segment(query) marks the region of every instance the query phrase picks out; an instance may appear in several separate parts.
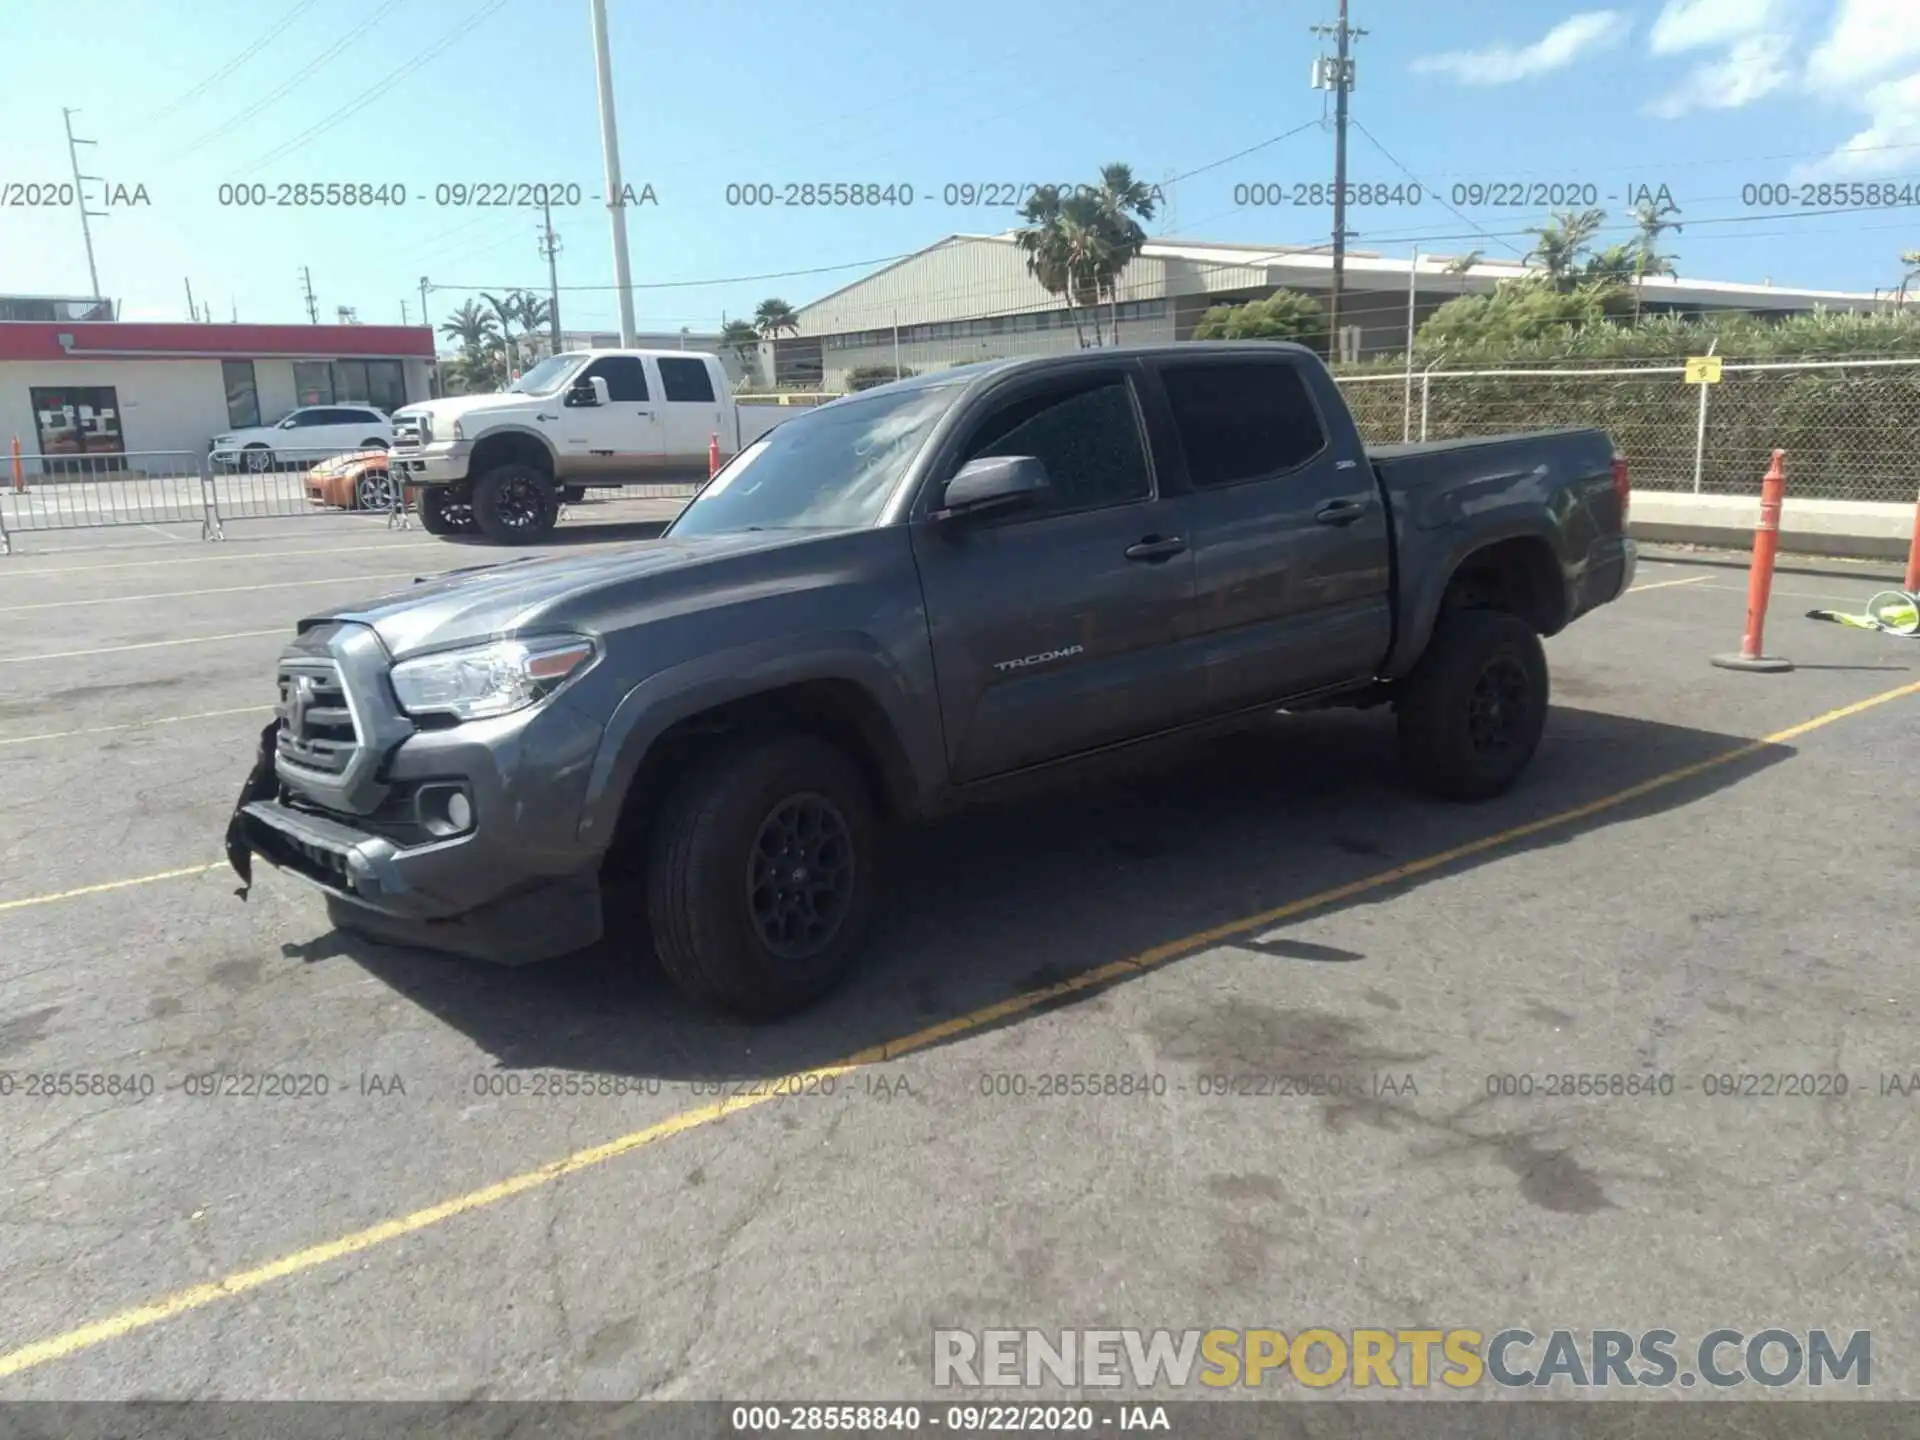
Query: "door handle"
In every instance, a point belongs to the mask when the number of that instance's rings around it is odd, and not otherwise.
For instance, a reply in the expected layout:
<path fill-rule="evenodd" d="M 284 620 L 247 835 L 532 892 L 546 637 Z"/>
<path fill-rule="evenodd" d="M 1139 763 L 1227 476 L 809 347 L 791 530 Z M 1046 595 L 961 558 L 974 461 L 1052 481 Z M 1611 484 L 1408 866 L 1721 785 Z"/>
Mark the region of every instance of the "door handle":
<path fill-rule="evenodd" d="M 1165 560 L 1184 552 L 1187 546 L 1181 537 L 1166 537 L 1150 536 L 1127 548 L 1124 553 L 1126 558 L 1131 561 L 1153 563 Z"/>
<path fill-rule="evenodd" d="M 1332 525 L 1343 525 L 1351 523 L 1367 511 L 1369 506 L 1367 501 L 1337 500 L 1322 506 L 1315 514 L 1315 519 L 1318 523 Z"/>

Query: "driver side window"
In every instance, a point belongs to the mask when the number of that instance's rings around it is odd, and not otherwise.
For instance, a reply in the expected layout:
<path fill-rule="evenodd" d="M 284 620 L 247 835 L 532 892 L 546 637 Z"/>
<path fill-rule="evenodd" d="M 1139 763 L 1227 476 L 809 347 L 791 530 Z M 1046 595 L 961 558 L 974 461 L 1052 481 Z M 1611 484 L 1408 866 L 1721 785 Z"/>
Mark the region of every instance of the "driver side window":
<path fill-rule="evenodd" d="M 572 384 L 578 385 L 594 377 L 603 378 L 607 383 L 610 402 L 647 402 L 649 398 L 644 362 L 636 356 L 607 356 L 596 360 L 577 377 Z"/>
<path fill-rule="evenodd" d="M 1130 388 L 1125 378 L 1108 376 L 1091 381 L 1083 379 L 1024 395 L 989 417 L 963 453 L 960 463 L 988 456 L 1033 456 L 1046 468 L 1050 489 L 1045 502 L 1006 518 L 1013 521 L 1150 500 L 1153 482 Z"/>

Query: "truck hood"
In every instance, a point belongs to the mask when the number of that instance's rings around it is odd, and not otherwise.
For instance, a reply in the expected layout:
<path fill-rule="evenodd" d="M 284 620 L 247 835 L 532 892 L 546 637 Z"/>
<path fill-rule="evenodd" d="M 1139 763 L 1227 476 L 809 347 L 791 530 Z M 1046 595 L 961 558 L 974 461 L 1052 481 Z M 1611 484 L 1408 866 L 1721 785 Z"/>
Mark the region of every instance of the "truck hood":
<path fill-rule="evenodd" d="M 525 394 L 500 392 L 496 393 L 448 397 L 409 404 L 394 414 L 396 419 L 410 415 L 427 415 L 437 422 L 450 422 L 454 419 L 476 414 L 519 410 L 542 406 L 559 406 L 561 396 L 553 395 L 542 397 Z"/>
<path fill-rule="evenodd" d="M 594 629 L 574 619 L 583 614 L 602 620 L 626 612 L 652 594 L 740 556 L 794 542 L 792 532 L 765 531 L 674 540 L 652 540 L 590 553 L 521 558 L 423 576 L 412 586 L 301 620 L 300 630 L 331 622 L 352 622 L 372 627 L 393 659 L 543 628 Z"/>

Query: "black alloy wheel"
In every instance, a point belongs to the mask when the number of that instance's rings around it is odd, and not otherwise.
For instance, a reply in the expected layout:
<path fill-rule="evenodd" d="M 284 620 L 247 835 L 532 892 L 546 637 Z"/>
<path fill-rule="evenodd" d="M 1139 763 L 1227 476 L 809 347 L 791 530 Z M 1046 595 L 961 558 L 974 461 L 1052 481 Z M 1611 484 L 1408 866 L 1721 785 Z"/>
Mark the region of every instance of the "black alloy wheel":
<path fill-rule="evenodd" d="M 805 960 L 816 956 L 830 944 L 850 909 L 856 879 L 853 841 L 846 820 L 830 800 L 820 794 L 806 793 L 789 797 L 778 804 L 761 824 L 749 858 L 746 881 L 749 907 L 761 939 L 771 953 L 784 959 Z"/>

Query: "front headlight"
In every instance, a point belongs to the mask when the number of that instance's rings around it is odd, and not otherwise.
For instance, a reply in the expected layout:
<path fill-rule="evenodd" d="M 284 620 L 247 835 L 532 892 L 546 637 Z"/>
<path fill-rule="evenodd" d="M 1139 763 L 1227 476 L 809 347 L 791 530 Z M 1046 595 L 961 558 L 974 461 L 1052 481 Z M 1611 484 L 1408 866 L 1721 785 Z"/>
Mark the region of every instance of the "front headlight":
<path fill-rule="evenodd" d="M 550 697 L 585 671 L 598 652 L 594 642 L 584 637 L 568 636 L 522 641 L 502 641 L 401 661 L 391 672 L 392 685 L 401 708 L 411 716 L 446 715 L 463 721 L 507 715 Z"/>

